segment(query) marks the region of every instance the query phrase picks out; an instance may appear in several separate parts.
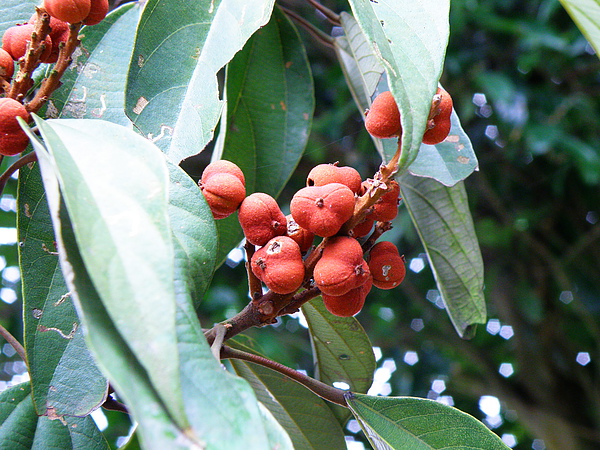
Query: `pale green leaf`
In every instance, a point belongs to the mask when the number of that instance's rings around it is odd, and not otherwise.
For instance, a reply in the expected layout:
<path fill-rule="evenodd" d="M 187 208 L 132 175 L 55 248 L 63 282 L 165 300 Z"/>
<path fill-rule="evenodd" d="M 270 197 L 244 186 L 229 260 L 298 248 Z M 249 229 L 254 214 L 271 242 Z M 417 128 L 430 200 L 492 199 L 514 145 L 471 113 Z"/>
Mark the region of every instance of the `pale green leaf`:
<path fill-rule="evenodd" d="M 39 1 L 33 0 L 3 0 L 0 6 L 0 37 L 10 27 L 27 22 L 34 13 L 35 12 L 35 8 L 39 3 Z"/>
<path fill-rule="evenodd" d="M 560 0 L 560 1 L 580 30 L 595 50 L 596 54 L 600 54 L 600 2 L 597 0 Z"/>

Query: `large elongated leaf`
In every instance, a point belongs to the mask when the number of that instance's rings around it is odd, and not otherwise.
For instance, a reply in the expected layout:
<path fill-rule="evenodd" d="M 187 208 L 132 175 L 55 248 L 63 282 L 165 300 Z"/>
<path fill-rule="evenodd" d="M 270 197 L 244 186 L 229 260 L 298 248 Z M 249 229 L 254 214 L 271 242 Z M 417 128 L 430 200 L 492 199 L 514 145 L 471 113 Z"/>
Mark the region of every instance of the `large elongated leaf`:
<path fill-rule="evenodd" d="M 62 85 L 51 97 L 47 111 L 48 117 L 98 119 L 99 118 L 123 125 L 131 125 L 125 113 L 125 87 L 127 71 L 131 57 L 135 32 L 141 11 L 141 6 L 136 3 L 128 3 L 111 12 L 101 23 L 91 27 L 85 27 L 82 31 L 81 45 L 74 55 L 74 61 L 61 79 Z"/>
<path fill-rule="evenodd" d="M 320 297 L 302 305 L 302 311 L 308 323 L 315 365 L 316 378 L 331 385 L 335 382 L 343 382 L 349 384 L 349 391 L 362 393 L 367 391 L 371 386 L 376 365 L 371 343 L 360 323 L 353 317 L 348 318 L 335 316 L 327 311 Z M 350 415 L 347 409 L 336 406 L 333 410 L 341 424 L 344 425 Z"/>
<path fill-rule="evenodd" d="M 296 167 L 304 151 L 310 130 L 314 107 L 314 91 L 311 73 L 304 48 L 296 27 L 276 8 L 270 22 L 253 36 L 227 67 L 226 82 L 226 104 L 214 158 L 228 159 L 238 164 L 245 174 L 247 192 L 264 192 L 276 198 L 281 191 Z M 219 262 L 243 237 L 237 220 L 233 219 L 218 222 L 219 234 Z"/>
<path fill-rule="evenodd" d="M 363 395 L 350 395 L 347 399 L 349 406 L 376 450 L 430 450 L 451 448 L 477 450 L 507 450 L 508 448 L 501 439 L 475 418 L 452 407 L 431 400 L 406 397 L 378 397 Z"/>
<path fill-rule="evenodd" d="M 22 383 L 0 393 L 0 448 L 15 450 L 24 450 L 50 448 L 65 450 L 73 449 L 108 450 L 110 447 L 90 416 L 82 417 L 67 417 L 60 420 L 52 420 L 45 416 L 38 417 L 31 398 L 29 383 Z"/>
<path fill-rule="evenodd" d="M 570 15 L 590 44 L 594 47 L 596 54 L 600 54 L 600 3 L 596 0 L 560 0 L 561 3 Z"/>
<path fill-rule="evenodd" d="M 459 183 L 452 187 L 447 187 L 432 179 L 417 177 L 405 173 L 399 180 L 404 201 L 416 227 L 427 254 L 441 295 L 452 323 L 461 337 L 470 337 L 474 331 L 474 324 L 486 322 L 486 310 L 483 289 L 483 263 L 468 204 L 466 192 L 463 184 Z"/>
<path fill-rule="evenodd" d="M 272 11 L 274 0 L 206 0 L 191 2 L 183 2 L 176 0 L 150 0 L 146 5 L 137 32 L 132 62 L 129 70 L 126 97 L 126 112 L 143 134 L 155 138 L 157 144 L 175 163 L 201 151 L 211 139 L 221 111 L 216 74 L 243 46 L 249 37 L 260 27 L 267 23 Z"/>
<path fill-rule="evenodd" d="M 305 449 L 310 450 L 340 448 L 344 447 L 344 435 L 341 427 L 325 402 L 310 391 L 291 379 L 277 372 L 259 365 L 239 360 L 232 359 L 231 363 L 236 373 L 248 381 L 254 390 L 260 402 L 266 406 L 288 433 L 293 443 L 293 448 L 297 450 Z M 258 352 L 238 342 L 228 341 L 229 345 L 243 351 L 260 355 Z"/>
<path fill-rule="evenodd" d="M 397 102 L 400 110 L 403 130 L 402 141 L 402 150 L 399 167 L 400 173 L 404 172 L 417 156 L 421 143 L 432 101 L 442 70 L 449 32 L 449 0 L 427 0 L 416 2 L 408 0 L 371 1 L 350 0 L 350 5 L 372 51 L 379 58 L 387 73 L 389 87 Z"/>
<path fill-rule="evenodd" d="M 35 409 L 39 415 L 48 414 L 54 417 L 66 415 L 85 416 L 104 401 L 107 390 L 107 382 L 97 368 L 84 343 L 80 321 L 74 308 L 60 269 L 54 234 L 38 165 L 21 167 L 19 178 L 17 222 L 19 245 L 19 257 L 22 276 L 24 338 Z"/>
<path fill-rule="evenodd" d="M 335 47 L 337 55 L 356 104 L 361 113 L 370 107 L 372 98 L 378 90 L 382 91 L 388 89 L 384 66 L 370 47 L 365 36 L 355 19 L 347 13 L 341 13 L 340 18 L 345 35 L 335 38 Z M 415 160 L 409 167 L 409 171 L 415 175 L 431 177 L 447 185 L 452 185 L 464 179 L 477 169 L 478 163 L 470 140 L 461 127 L 458 115 L 454 111 L 451 118 L 452 126 L 449 136 L 445 141 L 435 146 L 422 144 Z M 381 139 L 372 137 L 376 147 L 384 160 L 387 161 L 395 154 L 397 147 L 396 139 Z"/>

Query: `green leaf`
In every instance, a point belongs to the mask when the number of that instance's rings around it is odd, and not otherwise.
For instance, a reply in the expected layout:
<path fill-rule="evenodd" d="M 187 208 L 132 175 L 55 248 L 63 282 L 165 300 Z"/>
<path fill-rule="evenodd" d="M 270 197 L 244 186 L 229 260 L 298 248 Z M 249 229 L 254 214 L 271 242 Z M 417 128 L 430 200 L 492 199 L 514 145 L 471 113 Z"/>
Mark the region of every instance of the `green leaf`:
<path fill-rule="evenodd" d="M 451 117 L 451 129 L 447 138 L 442 142 L 436 145 L 430 145 L 422 144 L 416 159 L 409 167 L 410 173 L 417 176 L 428 177 L 433 178 L 446 186 L 452 186 L 468 177 L 473 171 L 478 170 L 478 162 L 470 140 L 462 128 L 456 111 L 453 111 Z M 392 153 L 388 158 L 394 154 Z"/>
<path fill-rule="evenodd" d="M 177 373 L 178 363 L 175 324 L 174 258 L 168 214 L 168 173 L 163 155 L 151 142 L 123 127 L 100 120 L 55 119 L 47 122 L 37 121 L 56 168 L 56 173 L 86 268 L 105 307 L 119 331 L 146 370 L 153 384 L 179 425 L 184 424 L 181 390 Z"/>
<path fill-rule="evenodd" d="M 322 449 L 341 448 L 345 446 L 343 430 L 326 403 L 319 397 L 292 379 L 268 368 L 252 363 L 232 358 L 230 361 L 236 373 L 248 381 L 254 390 L 259 401 L 266 406 L 276 419 L 287 432 L 293 443 L 293 448 L 297 450 L 304 449 Z M 232 347 L 247 352 L 262 356 L 260 353 L 236 341 L 231 340 L 227 343 Z"/>
<path fill-rule="evenodd" d="M 17 221 L 19 248 L 23 298 L 24 324 L 24 342 L 33 392 L 32 397 L 38 414 L 50 414 L 56 417 L 66 415 L 84 416 L 100 405 L 104 400 L 107 392 L 107 382 L 99 371 L 85 345 L 79 319 L 74 308 L 60 269 L 53 228 L 39 171 L 39 165 L 21 167 L 19 174 Z"/>
<path fill-rule="evenodd" d="M 244 171 L 247 193 L 264 192 L 276 198 L 284 187 L 297 165 L 304 151 L 310 130 L 314 108 L 314 88 L 310 69 L 303 44 L 295 27 L 279 9 L 275 9 L 270 22 L 253 36 L 227 67 L 225 95 L 227 102 L 214 155 L 214 159 L 225 159 L 235 162 Z M 234 218 L 227 221 L 218 221 L 219 237 L 219 262 L 242 238 L 241 229 Z"/>
<path fill-rule="evenodd" d="M 173 242 L 177 254 L 181 258 L 180 267 L 184 268 L 188 288 L 195 307 L 199 305 L 203 295 L 210 283 L 214 269 L 217 246 L 216 228 L 212 214 L 197 184 L 178 166 L 167 161 L 170 179 L 168 212 L 173 235 Z"/>
<path fill-rule="evenodd" d="M 0 9 L 0 35 L 4 35 L 5 30 L 20 23 L 26 23 L 35 11 L 35 7 L 38 6 L 39 2 L 35 0 L 3 0 Z"/>
<path fill-rule="evenodd" d="M 567 11 L 582 33 L 595 50 L 598 56 L 600 53 L 600 3 L 596 0 L 559 0 Z"/>
<path fill-rule="evenodd" d="M 406 397 L 377 397 L 357 394 L 348 396 L 347 401 L 351 409 L 375 449 L 382 450 L 431 450 L 436 449 L 505 450 L 509 449 L 502 440 L 477 419 L 455 408 L 431 400 Z"/>
<path fill-rule="evenodd" d="M 399 105 L 403 130 L 401 155 L 399 165 L 399 173 L 403 173 L 415 159 L 420 147 L 432 101 L 442 70 L 449 32 L 449 0 L 426 0 L 418 2 L 407 0 L 398 0 L 371 2 L 355 0 L 350 0 L 350 5 L 371 49 L 380 60 L 387 73 L 389 87 Z"/>
<path fill-rule="evenodd" d="M 211 139 L 221 111 L 221 102 L 218 96 L 217 74 L 243 46 L 250 36 L 268 21 L 274 4 L 273 0 L 208 0 L 193 2 L 183 2 L 176 0 L 150 0 L 145 6 L 137 32 L 132 61 L 129 69 L 126 96 L 126 113 L 144 135 L 151 136 L 165 153 L 176 162 L 201 151 Z"/>
<path fill-rule="evenodd" d="M 64 450 L 73 449 L 108 450 L 110 447 L 90 416 L 82 417 L 66 417 L 61 420 L 53 420 L 49 417 L 37 415 L 31 398 L 29 383 L 23 383 L 6 390 L 0 393 L 0 448 L 15 450 L 43 449 L 54 448 Z"/>
<path fill-rule="evenodd" d="M 258 403 L 267 434 L 269 442 L 268 444 L 270 448 L 285 450 L 295 450 L 295 449 L 289 436 L 283 427 L 278 422 L 270 411 L 260 402 Z"/>
<path fill-rule="evenodd" d="M 130 121 L 124 113 L 126 76 L 133 48 L 134 35 L 141 11 L 141 5 L 129 2 L 113 11 L 101 22 L 95 26 L 85 27 L 82 31 L 81 47 L 73 54 L 74 61 L 61 79 L 62 87 L 53 93 L 46 112 L 48 117 L 102 119 L 124 125 L 130 125 Z"/>
<path fill-rule="evenodd" d="M 403 199 L 414 223 L 428 256 L 439 291 L 455 329 L 461 337 L 470 337 L 475 331 L 474 324 L 486 322 L 486 310 L 483 289 L 483 263 L 468 204 L 466 191 L 463 184 L 459 183 L 452 187 L 447 187 L 430 178 L 415 177 L 406 173 L 399 180 Z"/>
<path fill-rule="evenodd" d="M 306 318 L 309 328 L 315 366 L 315 377 L 331 386 L 335 382 L 343 382 L 349 385 L 349 390 L 353 392 L 367 392 L 372 383 L 376 364 L 371 342 L 357 319 L 353 317 L 341 317 L 335 316 L 328 312 L 319 296 L 303 305 L 302 311 Z M 342 426 L 350 416 L 348 409 L 344 408 L 332 408 Z"/>

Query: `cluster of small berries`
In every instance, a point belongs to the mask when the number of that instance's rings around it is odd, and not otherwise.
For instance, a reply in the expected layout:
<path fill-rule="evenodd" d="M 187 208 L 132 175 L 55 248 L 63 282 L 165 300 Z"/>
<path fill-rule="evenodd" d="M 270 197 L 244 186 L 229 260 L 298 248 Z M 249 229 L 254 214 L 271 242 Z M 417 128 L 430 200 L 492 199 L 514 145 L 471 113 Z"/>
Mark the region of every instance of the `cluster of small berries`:
<path fill-rule="evenodd" d="M 388 138 L 397 137 L 402 134 L 401 122 L 399 109 L 391 92 L 385 91 L 378 95 L 374 100 L 369 111 L 367 111 L 365 122 L 366 129 L 372 135 L 379 138 Z M 445 140 L 451 129 L 451 116 L 453 108 L 453 104 L 451 96 L 442 88 L 438 88 L 432 102 L 430 113 L 428 118 L 426 130 L 421 141 L 425 144 L 435 145 Z"/>
<path fill-rule="evenodd" d="M 376 222 L 389 222 L 397 215 L 399 199 L 399 185 L 394 181 L 389 181 L 381 198 L 367 210 L 366 217 L 355 217 L 355 207 L 359 199 L 368 193 L 375 180 L 362 181 L 358 172 L 350 167 L 340 167 L 335 164 L 321 164 L 312 169 L 307 178 L 307 187 L 300 189 L 293 197 L 290 204 L 291 214 L 285 217 L 274 198 L 264 193 L 254 193 L 246 196 L 244 175 L 238 166 L 225 159 L 207 165 L 198 183 L 216 219 L 224 218 L 238 210 L 238 218 L 247 241 L 258 247 L 251 258 L 250 267 L 254 275 L 272 291 L 278 294 L 289 294 L 314 284 L 320 291 L 327 309 L 333 314 L 344 317 L 354 316 L 362 309 L 367 295 L 373 285 L 382 289 L 390 289 L 400 284 L 405 277 L 405 264 L 396 247 L 388 242 L 381 242 L 366 250 L 368 257 L 365 261 L 365 250 L 358 239 L 368 236 Z M 317 249 L 313 246 L 315 237 L 328 238 Z"/>
<path fill-rule="evenodd" d="M 69 24 L 82 23 L 86 25 L 94 25 L 100 23 L 108 13 L 109 5 L 108 0 L 44 0 L 43 8 L 50 16 L 49 26 L 50 30 L 47 36 L 41 41 L 42 36 L 37 35 L 37 21 L 40 16 L 37 12 L 33 14 L 27 23 L 16 25 L 7 29 L 2 38 L 2 47 L 0 51 L 0 80 L 7 86 L 15 72 L 15 62 L 22 64 L 28 53 L 37 52 L 36 58 L 39 62 L 52 64 L 58 61 L 60 50 L 69 37 L 70 28 Z M 20 153 L 28 146 L 28 139 L 17 122 L 16 117 L 22 117 L 25 121 L 30 121 L 29 110 L 19 101 L 12 98 L 0 98 L 0 154 L 10 156 Z M 36 46 L 32 44 L 39 38 L 41 42 Z"/>

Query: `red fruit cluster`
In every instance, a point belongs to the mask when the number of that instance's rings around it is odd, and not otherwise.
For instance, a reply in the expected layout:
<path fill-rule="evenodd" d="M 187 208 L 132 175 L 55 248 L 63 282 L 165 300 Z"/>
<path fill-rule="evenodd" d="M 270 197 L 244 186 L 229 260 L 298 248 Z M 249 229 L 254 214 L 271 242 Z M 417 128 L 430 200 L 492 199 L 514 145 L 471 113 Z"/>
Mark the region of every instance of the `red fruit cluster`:
<path fill-rule="evenodd" d="M 104 18 L 108 12 L 109 7 L 108 0 L 44 0 L 43 5 L 48 14 L 55 18 L 68 23 L 77 23 L 82 22 L 86 25 L 94 25 L 100 23 Z"/>
<path fill-rule="evenodd" d="M 327 309 L 333 314 L 344 317 L 353 316 L 361 310 L 372 285 L 386 289 L 397 286 L 401 281 L 397 275 L 404 266 L 404 262 L 393 245 L 395 253 L 388 248 L 380 256 L 379 243 L 372 250 L 369 264 L 364 258 L 364 250 L 357 239 L 369 234 L 375 222 L 389 222 L 396 216 L 399 202 L 399 185 L 393 180 L 385 184 L 372 180 L 362 181 L 358 172 L 350 167 L 341 167 L 336 164 L 321 164 L 311 170 L 307 179 L 307 186 L 296 192 L 290 203 L 291 215 L 285 216 L 274 198 L 264 193 L 255 193 L 245 196 L 244 175 L 240 168 L 232 162 L 222 160 L 209 164 L 204 170 L 199 185 L 215 218 L 220 220 L 238 210 L 238 219 L 248 243 L 258 247 L 251 258 L 250 267 L 254 276 L 275 293 L 284 295 L 293 293 L 302 287 L 316 286 L 320 291 Z M 359 201 L 372 194 L 375 184 L 383 191 L 383 196 L 368 209 L 366 219 L 356 225 L 353 219 Z M 312 251 L 315 237 L 328 238 Z"/>

